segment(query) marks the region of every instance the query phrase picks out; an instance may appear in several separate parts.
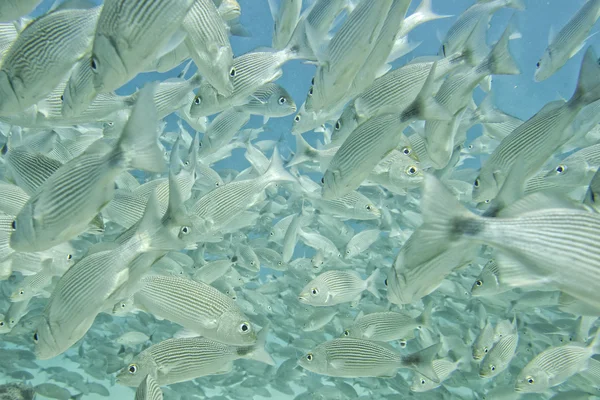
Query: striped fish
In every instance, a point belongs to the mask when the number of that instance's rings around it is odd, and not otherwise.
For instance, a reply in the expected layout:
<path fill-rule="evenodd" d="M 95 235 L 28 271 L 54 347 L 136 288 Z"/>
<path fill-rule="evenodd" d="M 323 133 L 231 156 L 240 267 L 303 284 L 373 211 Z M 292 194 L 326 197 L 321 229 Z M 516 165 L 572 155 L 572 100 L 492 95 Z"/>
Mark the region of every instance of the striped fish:
<path fill-rule="evenodd" d="M 234 360 L 244 358 L 258 361 L 271 365 L 276 365 L 270 355 L 263 349 L 268 333 L 268 328 L 264 327 L 258 334 L 258 339 L 255 344 L 248 346 L 232 346 L 203 337 L 181 338 L 169 339 L 152 346 L 135 356 L 131 363 L 117 374 L 117 382 L 122 385 L 129 386 L 138 386 L 147 374 L 153 376 L 157 384 L 161 386 L 189 380 L 208 375 L 229 373 L 232 369 Z"/>
<path fill-rule="evenodd" d="M 519 335 L 515 332 L 504 336 L 499 340 L 485 356 L 480 365 L 479 376 L 483 378 L 492 378 L 507 369 L 515 354 L 519 339 Z"/>
<path fill-rule="evenodd" d="M 156 381 L 152 376 L 149 373 L 139 385 L 136 391 L 134 400 L 163 400 L 163 395 L 162 391 Z"/>
<path fill-rule="evenodd" d="M 194 0 L 159 0 L 150 2 L 143 0 L 106 0 L 97 22 L 91 57 L 90 65 L 94 74 L 93 81 L 97 92 L 109 92 L 117 89 L 145 69 L 155 55 L 165 46 L 180 27 L 189 10 L 194 5 Z"/>
<path fill-rule="evenodd" d="M 73 117 L 82 114 L 93 102 L 97 94 L 93 82 L 93 72 L 90 65 L 89 59 L 84 58 L 73 68 L 61 99 L 62 99 L 62 115 L 65 117 Z"/>
<path fill-rule="evenodd" d="M 298 299 L 302 302 L 314 306 L 330 306 L 347 302 L 354 302 L 359 300 L 363 291 L 367 290 L 379 299 L 379 294 L 377 290 L 376 283 L 380 276 L 380 272 L 377 268 L 368 279 L 363 280 L 357 272 L 353 271 L 338 271 L 334 270 L 323 273 L 318 276 L 306 285 L 299 294 Z"/>
<path fill-rule="evenodd" d="M 111 199 L 114 191 L 114 179 L 122 172 L 131 168 L 137 168 L 160 172 L 164 164 L 162 151 L 158 148 L 156 133 L 157 120 L 147 116 L 155 113 L 152 98 L 153 86 L 148 86 L 139 98 L 123 132 L 115 146 L 107 152 L 100 151 L 106 146 L 97 146 L 96 151 L 84 153 L 63 165 L 41 185 L 20 211 L 14 222 L 14 231 L 11 236 L 11 248 L 20 251 L 41 251 L 71 239 L 83 232 L 88 224 Z"/>
<path fill-rule="evenodd" d="M 479 202 L 493 199 L 497 195 L 512 167 L 519 158 L 523 159 L 522 176 L 526 179 L 534 175 L 543 165 L 550 156 L 567 141 L 571 138 L 572 131 L 568 127 L 582 109 L 600 98 L 600 67 L 597 63 L 593 49 L 589 48 L 582 62 L 576 90 L 572 97 L 566 102 L 561 100 L 548 103 L 536 114 L 518 127 L 510 134 L 504 138 L 492 154 L 483 164 L 479 174 L 473 185 L 473 200 Z"/>
<path fill-rule="evenodd" d="M 114 249 L 96 252 L 82 259 L 67 271 L 60 279 L 56 285 L 33 336 L 36 356 L 40 359 L 49 359 L 61 354 L 83 337 L 92 324 L 97 314 L 115 303 L 116 299 L 125 297 L 119 292 L 127 290 L 130 271 L 128 265 L 141 254 L 153 250 L 178 250 L 184 247 L 183 243 L 176 239 L 161 223 L 156 197 L 154 195 L 148 204 L 146 212 L 137 232 L 131 239 Z"/>
<path fill-rule="evenodd" d="M 535 81 L 539 82 L 547 79 L 562 67 L 565 63 L 585 46 L 585 41 L 592 27 L 600 16 L 600 0 L 588 0 L 566 24 L 551 41 L 536 65 L 536 70 L 534 75 Z"/>
<path fill-rule="evenodd" d="M 359 316 L 350 327 L 344 330 L 344 336 L 349 337 L 368 339 L 371 340 L 388 342 L 403 339 L 407 339 L 414 336 L 413 331 L 429 325 L 430 321 L 431 305 L 430 303 L 419 317 L 414 318 L 405 313 L 393 312 L 379 312 Z"/>
<path fill-rule="evenodd" d="M 0 69 L 0 115 L 8 115 L 22 111 L 28 107 L 41 100 L 57 86 L 76 62 L 88 51 L 101 7 L 90 9 L 74 9 L 56 10 L 33 21 L 21 32 L 2 60 L 2 65 Z"/>
<path fill-rule="evenodd" d="M 276 49 L 284 49 L 288 44 L 293 34 L 299 19 L 302 6 L 302 0 L 281 0 L 278 5 L 276 0 L 269 0 L 269 6 L 274 22 L 274 26 L 272 38 L 272 47 Z"/>
<path fill-rule="evenodd" d="M 199 199 L 190 209 L 194 216 L 200 218 L 206 225 L 207 231 L 216 231 L 248 208 L 257 201 L 258 197 L 269 184 L 276 182 L 295 182 L 295 178 L 288 173 L 283 167 L 282 162 L 277 149 L 275 148 L 268 170 L 262 175 L 256 178 L 231 182 L 216 188 Z"/>
<path fill-rule="evenodd" d="M 140 282 L 141 289 L 134 296 L 134 301 L 137 306 L 152 314 L 179 324 L 185 328 L 208 338 L 235 345 L 248 345 L 256 342 L 256 332 L 251 323 L 234 301 L 208 284 L 180 277 L 155 275 L 143 278 Z"/>
<path fill-rule="evenodd" d="M 234 90 L 232 81 L 235 74 L 233 67 L 233 52 L 230 44 L 226 25 L 212 0 L 196 0 L 183 21 L 182 27 L 188 33 L 184 42 L 201 75 L 223 96 L 230 96 Z"/>
<path fill-rule="evenodd" d="M 249 52 L 233 59 L 233 67 L 230 73 L 232 75 L 233 91 L 231 95 L 227 96 L 220 95 L 213 86 L 205 82 L 201 85 L 193 102 L 190 109 L 190 115 L 195 118 L 203 116 L 207 116 L 224 110 L 230 107 L 244 105 L 249 101 L 248 97 L 260 87 L 265 84 L 279 78 L 282 74 L 281 68 L 284 63 L 295 57 L 294 53 L 289 50 L 282 50 L 275 52 Z"/>
<path fill-rule="evenodd" d="M 431 363 L 441 345 L 436 344 L 404 357 L 391 345 L 384 343 L 355 338 L 339 338 L 322 343 L 300 358 L 298 364 L 309 371 L 328 376 L 353 378 L 366 377 L 384 377 L 391 378 L 395 376 L 399 368 L 410 368 L 415 370 L 435 381 L 440 382 L 433 369 Z"/>
<path fill-rule="evenodd" d="M 289 115 L 296 111 L 296 105 L 290 94 L 280 85 L 271 82 L 264 85 L 259 88 L 250 96 L 250 100 L 245 104 L 237 108 L 252 114 L 255 115 L 262 115 L 266 118 L 275 117 L 281 117 Z"/>
<path fill-rule="evenodd" d="M 9 171 L 14 182 L 26 192 L 31 195 L 57 170 L 62 166 L 62 163 L 41 153 L 33 153 L 20 149 L 11 149 L 6 155 L 6 162 L 7 170 Z"/>
<path fill-rule="evenodd" d="M 521 370 L 516 379 L 515 390 L 518 392 L 543 392 L 552 387 L 562 383 L 572 376 L 587 369 L 589 360 L 594 355 L 600 353 L 600 344 L 599 335 L 597 334 L 588 346 L 583 343 L 572 343 L 561 346 L 548 348 L 535 357 Z"/>

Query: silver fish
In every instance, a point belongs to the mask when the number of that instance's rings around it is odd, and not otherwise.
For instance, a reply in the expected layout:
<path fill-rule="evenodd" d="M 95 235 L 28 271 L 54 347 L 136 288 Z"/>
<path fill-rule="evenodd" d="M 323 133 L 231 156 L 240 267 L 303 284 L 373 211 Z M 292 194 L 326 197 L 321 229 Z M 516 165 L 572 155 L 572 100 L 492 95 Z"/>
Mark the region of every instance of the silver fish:
<path fill-rule="evenodd" d="M 147 375 L 151 375 L 159 386 L 185 381 L 208 375 L 227 373 L 231 371 L 235 360 L 243 358 L 254 360 L 271 365 L 276 365 L 271 357 L 263 348 L 268 334 L 268 329 L 264 328 L 259 333 L 257 342 L 250 346 L 237 346 L 227 345 L 207 338 L 199 337 L 169 339 L 154 345 L 145 350 L 134 358 L 130 364 L 117 374 L 117 382 L 122 385 L 131 386 L 138 386 Z"/>
<path fill-rule="evenodd" d="M 98 19 L 94 38 L 90 65 L 94 74 L 93 79 L 94 86 L 97 92 L 109 92 L 115 90 L 131 79 L 138 73 L 143 71 L 146 64 L 171 38 L 180 26 L 188 12 L 194 4 L 194 0 L 162 0 L 150 3 L 143 1 L 108 0 L 104 2 L 103 8 Z"/>
<path fill-rule="evenodd" d="M 360 275 L 354 271 L 328 271 L 319 275 L 319 276 L 310 282 L 303 288 L 298 297 L 301 302 L 314 306 L 330 306 L 347 302 L 359 301 L 363 291 L 367 290 L 372 293 L 375 297 L 380 298 L 376 285 L 381 273 L 378 269 L 373 272 L 371 276 L 365 280 L 361 279 Z"/>

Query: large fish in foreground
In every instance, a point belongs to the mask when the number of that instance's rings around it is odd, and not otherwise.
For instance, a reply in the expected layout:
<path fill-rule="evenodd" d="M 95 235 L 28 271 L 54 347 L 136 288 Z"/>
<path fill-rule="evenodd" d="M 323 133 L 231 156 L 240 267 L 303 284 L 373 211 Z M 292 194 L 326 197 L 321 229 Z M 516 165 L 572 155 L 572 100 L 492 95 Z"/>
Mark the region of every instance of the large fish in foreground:
<path fill-rule="evenodd" d="M 71 239 L 85 231 L 88 224 L 113 197 L 115 178 L 125 170 L 135 168 L 160 172 L 164 165 L 163 154 L 157 144 L 157 120 L 151 117 L 155 112 L 152 100 L 153 85 L 144 88 L 121 136 L 113 148 L 108 148 L 98 141 L 82 154 L 58 168 L 37 190 L 23 207 L 13 222 L 10 244 L 13 249 L 20 251 L 41 251 Z"/>

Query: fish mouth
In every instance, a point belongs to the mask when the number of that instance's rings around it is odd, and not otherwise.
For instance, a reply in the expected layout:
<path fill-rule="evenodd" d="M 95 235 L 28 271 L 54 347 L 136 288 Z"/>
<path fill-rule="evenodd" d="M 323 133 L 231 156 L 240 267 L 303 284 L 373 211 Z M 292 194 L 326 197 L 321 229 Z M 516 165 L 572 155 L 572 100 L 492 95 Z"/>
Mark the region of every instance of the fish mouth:
<path fill-rule="evenodd" d="M 306 303 L 308 299 L 306 296 L 300 295 L 299 297 L 298 295 L 298 300 L 301 302 Z"/>

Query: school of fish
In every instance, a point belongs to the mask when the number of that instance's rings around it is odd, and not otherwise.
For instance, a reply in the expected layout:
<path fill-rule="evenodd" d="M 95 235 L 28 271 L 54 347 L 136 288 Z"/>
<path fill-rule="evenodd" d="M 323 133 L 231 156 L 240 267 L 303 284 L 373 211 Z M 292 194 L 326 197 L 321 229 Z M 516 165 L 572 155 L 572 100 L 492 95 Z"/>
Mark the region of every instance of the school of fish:
<path fill-rule="evenodd" d="M 146 400 L 239 399 L 372 399 L 559 400 L 600 399 L 600 60 L 589 40 L 600 14 L 600 0 L 584 0 L 542 49 L 531 81 L 542 82 L 579 59 L 578 74 L 565 83 L 575 88 L 569 98 L 549 101 L 524 121 L 495 107 L 494 97 L 505 76 L 519 75 L 526 68 L 510 48 L 528 38 L 520 33 L 519 17 L 533 0 L 479 0 L 449 16 L 433 11 L 443 0 L 253 0 L 239 3 L 235 0 L 60 0 L 35 15 L 43 0 L 4 0 L 0 2 L 0 382 L 0 400 L 101 398 Z M 235 55 L 231 42 L 252 36 L 252 26 L 242 22 L 246 6 L 270 10 L 271 44 Z M 296 102 L 278 81 L 289 61 L 315 71 L 304 100 Z M 451 20 L 437 53 L 417 57 L 413 29 Z M 287 131 L 268 136 L 272 119 L 288 119 Z M 152 76 L 127 95 L 123 88 L 150 72 Z M 547 7 L 563 7 L 560 0 L 551 0 Z"/>

